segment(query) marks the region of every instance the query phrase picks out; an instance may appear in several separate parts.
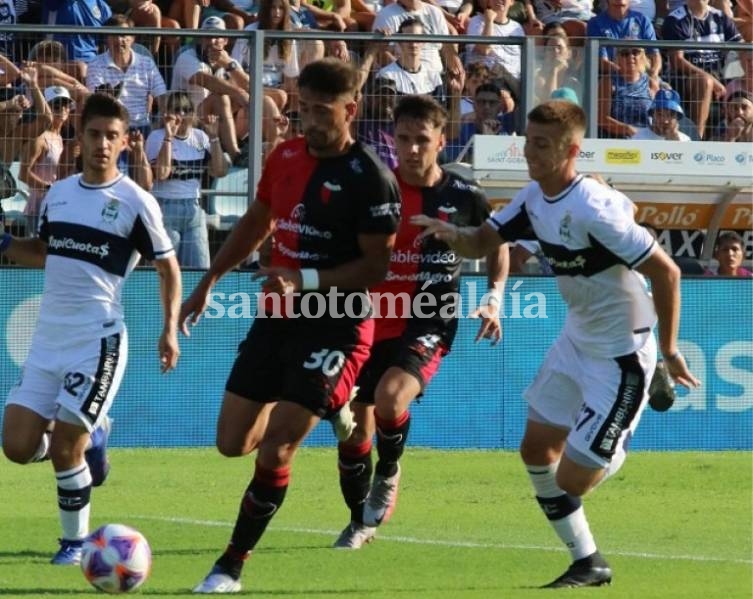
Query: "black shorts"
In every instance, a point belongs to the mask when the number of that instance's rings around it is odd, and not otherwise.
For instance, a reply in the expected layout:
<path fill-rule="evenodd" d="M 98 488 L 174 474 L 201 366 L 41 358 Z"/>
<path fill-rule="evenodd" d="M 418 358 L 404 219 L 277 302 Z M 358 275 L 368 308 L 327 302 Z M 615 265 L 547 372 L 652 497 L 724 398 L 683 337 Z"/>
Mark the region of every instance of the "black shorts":
<path fill-rule="evenodd" d="M 369 354 L 373 338 L 374 323 L 371 319 L 360 322 L 346 321 L 261 318 L 255 320 L 246 338 L 239 346 L 239 352 L 226 384 L 226 391 L 263 403 L 273 402 L 281 399 L 302 405 L 321 417 L 329 416 L 347 402 L 356 379 Z"/>
<path fill-rule="evenodd" d="M 407 329 L 401 336 L 377 341 L 372 348 L 370 357 L 364 366 L 356 383 L 359 388 L 355 401 L 373 406 L 376 387 L 384 374 L 390 367 L 397 367 L 414 376 L 421 384 L 421 395 L 437 371 L 442 359 L 449 351 L 439 335 L 431 331 L 416 329 Z"/>

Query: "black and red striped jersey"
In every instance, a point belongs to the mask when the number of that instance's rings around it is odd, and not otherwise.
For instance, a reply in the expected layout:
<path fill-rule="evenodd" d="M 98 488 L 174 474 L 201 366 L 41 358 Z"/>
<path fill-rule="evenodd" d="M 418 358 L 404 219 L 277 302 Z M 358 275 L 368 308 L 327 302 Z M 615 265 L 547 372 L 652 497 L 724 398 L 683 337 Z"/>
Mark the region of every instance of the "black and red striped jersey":
<path fill-rule="evenodd" d="M 397 176 L 402 200 L 402 219 L 391 258 L 389 271 L 384 282 L 370 291 L 378 303 L 375 341 L 400 336 L 407 327 L 416 325 L 434 328 L 449 349 L 457 329 L 457 318 L 447 308 L 451 301 L 450 296 L 458 291 L 462 257 L 445 243 L 432 238 L 417 239 L 423 228 L 410 224 L 410 216 L 421 214 L 447 221 L 459 226 L 477 226 L 482 224 L 491 212 L 485 196 L 479 187 L 452 173 L 445 172 L 437 185 L 430 187 L 416 187 L 406 183 Z M 414 299 L 419 293 L 427 293 L 432 297 L 433 307 L 422 308 L 422 314 L 416 314 Z M 410 296 L 410 318 L 403 318 L 403 302 L 393 298 L 399 294 Z M 434 314 L 425 322 L 415 322 L 430 312 Z M 389 315 L 389 301 L 398 309 Z"/>
<path fill-rule="evenodd" d="M 313 157 L 308 151 L 304 138 L 296 138 L 280 144 L 267 159 L 257 190 L 257 200 L 269 206 L 276 222 L 271 265 L 292 268 L 306 268 L 327 269 L 349 262 L 360 257 L 358 234 L 393 234 L 397 229 L 400 216 L 400 195 L 394 175 L 384 166 L 370 149 L 358 142 L 354 143 L 345 155 L 323 159 Z"/>

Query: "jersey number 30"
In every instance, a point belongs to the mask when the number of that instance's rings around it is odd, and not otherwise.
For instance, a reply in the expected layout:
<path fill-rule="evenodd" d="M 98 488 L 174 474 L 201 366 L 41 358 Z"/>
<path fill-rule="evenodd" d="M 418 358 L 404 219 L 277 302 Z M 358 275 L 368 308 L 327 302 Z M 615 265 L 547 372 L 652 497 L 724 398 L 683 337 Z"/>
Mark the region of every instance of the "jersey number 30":
<path fill-rule="evenodd" d="M 345 356 L 343 352 L 336 350 L 323 349 L 319 351 L 312 352 L 308 359 L 303 363 L 303 367 L 310 370 L 320 369 L 325 376 L 330 377 L 338 374 L 342 368 L 345 362 Z"/>

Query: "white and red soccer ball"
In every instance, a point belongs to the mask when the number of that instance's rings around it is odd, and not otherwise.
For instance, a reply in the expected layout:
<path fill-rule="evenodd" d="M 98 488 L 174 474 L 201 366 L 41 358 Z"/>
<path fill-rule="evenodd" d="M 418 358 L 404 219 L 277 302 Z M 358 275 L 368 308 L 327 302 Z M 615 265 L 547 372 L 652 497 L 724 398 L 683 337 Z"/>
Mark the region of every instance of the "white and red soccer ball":
<path fill-rule="evenodd" d="M 151 550 L 145 537 L 135 529 L 121 524 L 106 524 L 95 531 L 84 541 L 81 567 L 85 577 L 96 589 L 113 594 L 130 592 L 140 587 L 150 575 L 152 561 Z"/>

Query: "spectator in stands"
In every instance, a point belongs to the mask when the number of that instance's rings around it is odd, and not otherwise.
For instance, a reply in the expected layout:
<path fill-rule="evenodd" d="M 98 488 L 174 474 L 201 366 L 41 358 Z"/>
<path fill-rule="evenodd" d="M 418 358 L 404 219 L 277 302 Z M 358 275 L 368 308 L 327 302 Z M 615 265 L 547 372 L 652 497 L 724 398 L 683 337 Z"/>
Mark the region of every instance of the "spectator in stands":
<path fill-rule="evenodd" d="M 167 90 L 163 79 L 152 57 L 147 54 L 136 52 L 132 48 L 135 38 L 130 32 L 119 35 L 109 35 L 104 38 L 107 50 L 89 63 L 85 85 L 92 91 L 106 84 L 114 90 L 115 96 L 127 109 L 130 119 L 129 127 L 139 129 L 144 136 L 148 136 L 150 130 L 153 101 L 160 98 Z M 105 24 L 106 26 L 133 29 L 133 21 L 121 14 L 115 14 Z"/>
<path fill-rule="evenodd" d="M 467 32 L 467 26 L 471 17 L 476 10 L 476 4 L 475 0 L 427 0 L 427 2 L 439 8 L 442 12 L 452 34 L 463 34 Z"/>
<path fill-rule="evenodd" d="M 708 135 L 707 127 L 711 113 L 712 99 L 721 100 L 726 92 L 722 81 L 726 52 L 715 48 L 700 50 L 673 50 L 669 52 L 669 81 L 672 87 L 678 91 L 686 104 L 686 112 L 697 125 L 700 139 Z M 669 14 L 664 21 L 662 29 L 662 38 L 666 40 L 683 40 L 701 42 L 727 42 L 740 41 L 742 37 L 735 25 L 734 21 L 721 11 L 709 6 L 709 0 L 688 0 L 684 4 Z"/>
<path fill-rule="evenodd" d="M 568 37 L 576 42 L 586 36 L 586 23 L 593 15 L 592 10 L 593 2 L 589 0 L 525 0 L 525 8 L 527 20 L 526 28 L 529 35 L 543 35 L 545 26 L 554 23 L 559 23 L 567 33 Z"/>
<path fill-rule="evenodd" d="M 79 80 L 77 70 L 74 63 L 68 60 L 68 55 L 62 43 L 52 40 L 43 40 L 32 47 L 28 52 L 27 62 L 35 65 L 38 75 L 40 87 L 44 88 L 59 85 L 65 86 L 71 94 L 74 103 L 83 103 L 86 97 L 91 93 L 82 82 L 84 79 Z"/>
<path fill-rule="evenodd" d="M 241 30 L 247 25 L 252 23 L 256 20 L 256 16 L 248 10 L 241 8 L 241 4 L 250 8 L 249 3 L 234 2 L 231 0 L 199 0 L 202 5 L 202 9 L 200 17 L 202 22 L 211 16 L 221 17 L 225 24 L 227 29 L 236 30 Z"/>
<path fill-rule="evenodd" d="M 753 272 L 743 267 L 742 262 L 744 258 L 744 245 L 742 237 L 737 232 L 726 232 L 719 235 L 715 244 L 713 255 L 719 266 L 707 268 L 706 274 L 711 275 L 734 277 L 749 277 L 753 276 Z"/>
<path fill-rule="evenodd" d="M 521 67 L 521 50 L 519 45 L 487 44 L 468 44 L 466 51 L 466 63 L 481 62 L 487 65 L 491 71 L 493 80 L 504 83 L 510 88 L 515 90 L 515 96 L 519 97 L 519 90 Z M 470 19 L 467 29 L 467 35 L 486 36 L 494 38 L 517 37 L 526 37 L 522 26 L 517 22 L 509 18 L 508 13 L 513 0 L 485 0 L 485 9 Z"/>
<path fill-rule="evenodd" d="M 641 13 L 630 9 L 629 0 L 607 0 L 606 9 L 590 19 L 587 25 L 587 36 L 597 38 L 645 40 L 655 41 L 657 37 L 652 23 Z M 618 66 L 615 61 L 615 55 L 618 48 L 602 45 L 600 49 L 600 60 L 602 72 L 611 74 L 618 70 Z M 658 78 L 662 68 L 662 60 L 658 47 L 648 49 L 649 64 L 649 77 Z"/>
<path fill-rule="evenodd" d="M 18 159 L 21 148 L 28 141 L 34 139 L 45 131 L 52 123 L 52 114 L 40 87 L 37 67 L 26 63 L 20 71 L 20 77 L 26 92 L 29 98 L 19 94 L 13 96 L 0 106 L 4 110 L 0 115 L 0 124 L 3 137 L 0 146 L 0 164 L 9 165 Z"/>
<path fill-rule="evenodd" d="M 373 81 L 365 86 L 360 107 L 361 112 L 356 122 L 357 138 L 360 142 L 371 147 L 384 164 L 391 169 L 396 168 L 397 164 L 394 135 L 393 110 L 397 100 L 397 89 L 395 80 L 391 79 L 376 77 Z"/>
<path fill-rule="evenodd" d="M 630 10 L 642 14 L 652 25 L 656 19 L 657 9 L 656 2 L 653 0 L 629 0 L 628 4 Z M 608 1 L 606 0 L 598 0 L 595 4 L 600 12 L 607 9 Z M 662 17 L 667 15 L 666 7 L 662 6 Z M 660 0 L 665 6 L 666 4 L 666 0 Z"/>
<path fill-rule="evenodd" d="M 174 19 L 162 14 L 162 10 L 159 5 L 151 0 L 128 0 L 129 7 L 128 16 L 136 27 L 152 27 L 156 29 L 180 29 L 180 23 Z M 150 35 L 143 38 L 142 44 L 156 57 L 162 45 L 162 38 L 158 35 Z M 175 37 L 169 36 L 166 41 L 168 46 L 176 49 L 179 40 Z"/>
<path fill-rule="evenodd" d="M 535 97 L 539 103 L 549 98 L 555 90 L 566 87 L 575 91 L 578 96 L 582 88 L 578 75 L 578 68 L 575 62 L 569 40 L 564 29 L 558 28 L 547 35 L 543 51 L 543 58 L 534 75 L 535 83 Z"/>
<path fill-rule="evenodd" d="M 43 4 L 43 23 L 50 25 L 65 25 L 85 27 L 90 30 L 102 27 L 113 14 L 109 4 L 104 0 L 46 0 Z M 55 34 L 54 39 L 60 41 L 65 47 L 69 60 L 76 63 L 78 71 L 78 79 L 82 81 L 86 73 L 86 64 L 95 58 L 98 52 L 96 35 L 80 33 L 81 34 Z"/>
<path fill-rule="evenodd" d="M 635 47 L 624 47 L 617 50 L 617 62 L 618 72 L 608 77 L 602 77 L 599 82 L 598 121 L 601 137 L 630 138 L 634 136 L 638 128 L 648 127 L 648 112 L 655 94 L 659 87 L 659 82 L 648 75 L 647 70 L 648 62 L 643 48 Z"/>
<path fill-rule="evenodd" d="M 396 60 L 378 71 L 377 77 L 395 80 L 396 93 L 405 95 L 410 94 L 425 94 L 432 95 L 439 99 L 443 94 L 443 85 L 441 74 L 427 68 L 422 62 L 422 49 L 426 42 L 412 41 L 401 41 L 396 44 L 399 50 Z M 413 17 L 408 17 L 399 25 L 398 33 L 417 35 L 424 34 L 424 27 L 420 20 Z"/>
<path fill-rule="evenodd" d="M 740 91 L 753 92 L 753 50 L 738 50 L 737 53 L 740 66 L 743 72 L 742 77 L 733 79 L 726 84 L 726 98 L 730 97 L 733 92 Z"/>
<path fill-rule="evenodd" d="M 419 19 L 422 23 L 427 34 L 446 35 L 450 33 L 442 11 L 437 7 L 422 0 L 402 0 L 385 6 L 378 12 L 372 29 L 390 35 L 396 32 L 404 19 L 411 17 Z M 422 49 L 422 59 L 428 71 L 434 71 L 441 74 L 445 72 L 447 77 L 464 77 L 464 69 L 456 48 L 454 44 L 442 44 L 427 42 Z M 394 56 L 385 56 L 383 61 L 384 65 L 394 60 Z"/>
<path fill-rule="evenodd" d="M 297 80 L 300 70 L 298 41 L 290 39 L 273 39 L 265 38 L 262 80 L 266 95 L 270 96 L 282 111 L 289 103 L 292 109 L 297 109 L 297 101 L 291 97 L 297 95 Z M 258 20 L 245 28 L 246 31 L 258 30 L 290 31 L 294 29 L 291 17 L 291 9 L 288 0 L 261 0 L 259 6 Z M 245 71 L 249 73 L 252 62 L 251 50 L 246 39 L 237 39 L 231 54 L 233 59 L 239 62 Z M 323 55 L 323 48 L 318 52 Z"/>
<path fill-rule="evenodd" d="M 488 135 L 509 135 L 515 132 L 514 114 L 515 104 L 509 91 L 502 89 L 494 83 L 489 83 L 478 86 L 474 100 L 475 112 L 461 119 L 458 115 L 450 111 L 451 116 L 448 129 L 448 140 L 445 149 L 445 161 L 455 161 L 475 134 Z M 472 152 L 466 154 L 465 160 L 469 162 Z"/>
<path fill-rule="evenodd" d="M 219 117 L 219 136 L 223 147 L 233 160 L 240 157 L 239 139 L 244 139 L 248 133 L 249 78 L 238 61 L 234 60 L 225 49 L 228 39 L 220 34 L 225 30 L 224 21 L 217 16 L 207 17 L 200 29 L 215 32 L 216 36 L 210 37 L 201 37 L 196 44 L 183 50 L 176 59 L 172 74 L 171 91 L 187 91 L 191 97 L 192 106 L 196 107 L 200 120 L 204 121 L 207 116 L 213 115 Z"/>
<path fill-rule="evenodd" d="M 265 96 L 263 100 L 262 129 L 262 163 L 266 162 L 266 159 L 275 147 L 287 139 L 287 135 L 289 126 L 289 120 L 280 110 L 276 103 L 270 98 Z"/>
<path fill-rule="evenodd" d="M 351 63 L 357 66 L 361 62 L 357 52 L 349 49 L 346 41 L 341 39 L 329 39 L 324 42 L 324 56 L 337 58 L 337 59 L 347 63 Z"/>
<path fill-rule="evenodd" d="M 9 57 L 13 60 L 20 62 L 21 56 L 16 56 L 16 49 L 14 33 L 11 31 L 6 32 L 0 32 L 0 53 Z M 17 23 L 17 16 L 14 2 L 0 2 L 0 26 L 7 27 L 11 27 Z"/>
<path fill-rule="evenodd" d="M 474 99 L 476 91 L 479 85 L 490 82 L 491 80 L 491 71 L 483 62 L 471 63 L 467 68 L 463 92 L 460 103 L 460 109 L 461 117 L 474 112 Z"/>
<path fill-rule="evenodd" d="M 753 92 L 740 90 L 732 93 L 726 101 L 724 105 L 724 118 L 719 131 L 715 137 L 717 141 L 738 142 L 753 142 Z"/>
<path fill-rule="evenodd" d="M 48 129 L 24 145 L 21 152 L 19 179 L 29 187 L 29 196 L 24 209 L 27 236 L 37 236 L 41 203 L 49 188 L 59 177 L 59 166 L 64 147 L 61 130 L 69 118 L 72 100 L 66 88 L 60 86 L 45 88 L 44 99 L 52 115 L 51 123 Z"/>
<path fill-rule="evenodd" d="M 748 42 L 753 42 L 753 0 L 737 0 L 733 9 L 734 20 L 738 29 L 743 37 L 744 40 Z"/>
<path fill-rule="evenodd" d="M 155 181 L 152 192 L 162 208 L 165 227 L 176 249 L 181 266 L 207 269 L 210 263 L 210 257 L 206 215 L 201 205 L 202 180 L 206 169 L 210 177 L 222 177 L 227 174 L 229 166 L 220 144 L 218 123 L 216 115 L 205 115 L 203 122 L 204 131 L 193 127 L 195 112 L 190 93 L 171 91 L 166 99 L 163 117 L 163 127 L 152 131 L 146 142 L 146 154 L 153 168 Z"/>
<path fill-rule="evenodd" d="M 337 31 L 359 31 L 359 22 L 352 16 L 353 12 L 353 5 L 351 0 L 303 0 L 309 11 L 314 18 L 317 24 L 316 28 Z M 362 1 L 358 6 L 364 10 L 355 12 L 369 13 L 363 23 L 373 22 L 373 11 L 367 7 Z M 360 18 L 364 18 L 363 13 Z"/>
<path fill-rule="evenodd" d="M 631 139 L 643 140 L 690 141 L 690 137 L 680 130 L 679 122 L 683 118 L 684 114 L 679 95 L 675 90 L 667 89 L 659 89 L 656 93 L 648 112 L 648 126 L 635 129 L 637 130 Z"/>

